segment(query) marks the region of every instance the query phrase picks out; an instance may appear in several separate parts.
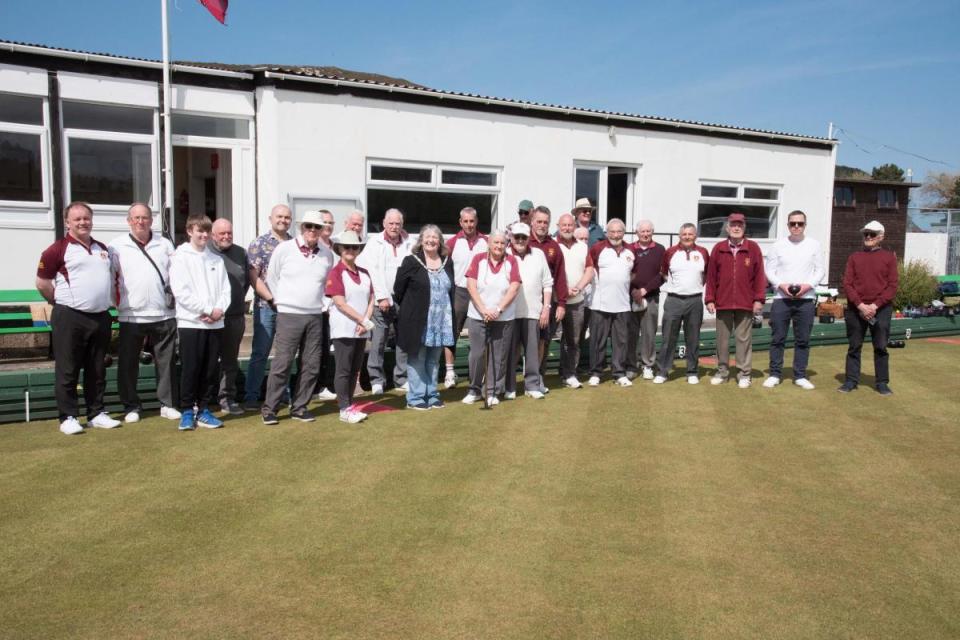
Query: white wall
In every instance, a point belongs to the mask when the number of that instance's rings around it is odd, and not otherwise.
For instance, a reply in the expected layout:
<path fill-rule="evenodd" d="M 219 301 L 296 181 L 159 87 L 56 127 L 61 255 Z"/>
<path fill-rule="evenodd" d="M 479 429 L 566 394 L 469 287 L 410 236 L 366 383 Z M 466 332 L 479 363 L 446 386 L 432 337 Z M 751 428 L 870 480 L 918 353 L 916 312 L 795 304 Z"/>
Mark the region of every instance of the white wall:
<path fill-rule="evenodd" d="M 259 224 L 262 231 L 273 203 L 285 202 L 289 193 L 352 196 L 364 202 L 366 193 L 365 171 L 367 158 L 496 166 L 503 170 L 498 226 L 511 222 L 517 201 L 527 198 L 550 207 L 556 214 L 568 210 L 573 202 L 575 160 L 637 167 L 636 216 L 652 219 L 658 231 L 675 232 L 684 221 L 696 222 L 700 180 L 723 180 L 782 184 L 778 234 L 785 235 L 786 213 L 799 208 L 808 214 L 809 231 L 828 251 L 833 177 L 832 151 L 688 135 L 631 130 L 618 127 L 612 140 L 606 126 L 559 122 L 520 116 L 509 116 L 340 95 L 333 96 L 266 87 L 260 89 L 258 121 L 259 155 Z M 368 212 L 376 220 L 383 212 Z M 764 247 L 772 240 L 759 240 Z"/>
<path fill-rule="evenodd" d="M 945 275 L 948 255 L 948 233 L 911 233 L 906 233 L 904 257 L 905 264 L 916 259 L 926 262 L 932 269 L 934 275 Z"/>

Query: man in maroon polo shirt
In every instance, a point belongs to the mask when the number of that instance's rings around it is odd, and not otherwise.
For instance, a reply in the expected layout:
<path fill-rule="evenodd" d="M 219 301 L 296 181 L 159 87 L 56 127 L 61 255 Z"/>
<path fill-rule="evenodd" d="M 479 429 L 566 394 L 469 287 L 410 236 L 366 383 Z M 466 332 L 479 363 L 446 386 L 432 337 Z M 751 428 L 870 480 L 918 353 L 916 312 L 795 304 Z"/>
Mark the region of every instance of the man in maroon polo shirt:
<path fill-rule="evenodd" d="M 845 311 L 846 334 L 849 344 L 845 368 L 845 381 L 837 390 L 847 394 L 859 385 L 862 345 L 869 328 L 874 349 L 875 385 L 877 392 L 884 396 L 893 395 L 889 385 L 889 358 L 887 348 L 892 316 L 892 302 L 898 287 L 898 273 L 896 255 L 891 251 L 880 248 L 884 235 L 884 226 L 877 221 L 871 221 L 862 228 L 863 249 L 851 255 L 848 259 L 843 278 L 843 289 L 848 301 Z"/>
<path fill-rule="evenodd" d="M 708 311 L 716 314 L 716 343 L 718 363 L 717 371 L 711 379 L 711 384 L 718 385 L 727 381 L 729 374 L 729 340 L 732 332 L 736 342 L 735 361 L 739 370 L 738 383 L 739 388 L 747 388 L 751 385 L 752 347 L 752 327 L 753 317 L 762 311 L 767 283 L 764 270 L 762 253 L 758 245 L 745 237 L 746 223 L 743 213 L 734 212 L 729 215 L 726 223 L 727 239 L 719 241 L 713 248 L 708 264 L 705 292 L 705 300 Z"/>
<path fill-rule="evenodd" d="M 653 240 L 654 226 L 650 220 L 642 220 L 636 225 L 637 241 L 630 246 L 635 256 L 631 278 L 631 314 L 627 350 L 627 378 L 632 379 L 636 378 L 642 367 L 642 379 L 652 380 L 654 376 L 653 369 L 656 357 L 655 341 L 659 311 L 659 299 L 660 289 L 663 279 L 660 271 L 666 249 Z M 638 358 L 637 350 L 638 336 L 640 344 L 640 353 Z"/>
<path fill-rule="evenodd" d="M 556 240 L 549 236 L 551 213 L 548 207 L 541 205 L 534 208 L 530 214 L 531 228 L 532 233 L 529 242 L 529 247 L 541 249 L 545 255 L 550 272 L 554 282 L 550 316 L 548 326 L 541 330 L 539 348 L 541 380 L 545 374 L 545 367 L 549 343 L 556 331 L 557 325 L 562 322 L 565 315 L 568 290 L 563 252 Z"/>

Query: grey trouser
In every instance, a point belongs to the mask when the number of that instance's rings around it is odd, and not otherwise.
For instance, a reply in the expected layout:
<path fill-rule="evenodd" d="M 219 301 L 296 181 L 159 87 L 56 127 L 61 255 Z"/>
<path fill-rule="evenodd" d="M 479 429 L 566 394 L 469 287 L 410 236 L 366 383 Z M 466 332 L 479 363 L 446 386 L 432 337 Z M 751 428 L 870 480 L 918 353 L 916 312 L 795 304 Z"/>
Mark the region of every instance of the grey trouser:
<path fill-rule="evenodd" d="M 659 310 L 659 293 L 647 297 L 647 307 L 642 311 L 631 311 L 631 323 L 628 336 L 627 355 L 628 359 L 627 366 L 627 371 L 637 373 L 640 366 L 647 368 L 652 368 L 656 361 L 656 351 L 655 342 Z M 640 348 L 639 359 L 637 352 L 638 339 Z"/>
<path fill-rule="evenodd" d="M 625 375 L 627 364 L 627 346 L 631 312 L 607 312 L 595 310 L 591 310 L 590 331 L 590 376 L 600 376 L 604 366 L 606 343 L 609 338 L 612 342 L 611 372 L 615 379 Z"/>
<path fill-rule="evenodd" d="M 145 337 L 150 337 L 153 350 L 158 399 L 163 406 L 175 408 L 179 405 L 176 396 L 177 386 L 174 382 L 176 375 L 176 362 L 177 330 L 176 319 L 147 323 L 120 322 L 118 348 L 118 369 L 117 374 L 119 396 L 126 412 L 143 410 L 137 390 L 139 367 L 139 359 Z"/>
<path fill-rule="evenodd" d="M 396 327 L 398 316 L 398 306 L 394 303 L 385 314 L 375 304 L 372 319 L 375 325 L 373 329 L 368 357 L 367 368 L 371 384 L 386 387 L 386 379 L 384 371 L 384 352 L 390 327 Z M 393 382 L 396 387 L 402 386 L 406 381 L 406 374 L 407 360 L 406 355 L 400 348 L 396 346 Z"/>
<path fill-rule="evenodd" d="M 229 315 L 224 317 L 224 325 L 221 335 L 221 377 L 219 395 L 219 402 L 229 401 L 233 402 L 237 401 L 237 375 L 239 370 L 238 359 L 239 348 L 245 331 L 245 315 Z"/>
<path fill-rule="evenodd" d="M 580 356 L 580 343 L 584 321 L 585 302 L 571 304 L 567 303 L 565 315 L 561 323 L 562 333 L 561 337 L 559 371 L 562 380 L 575 376 Z"/>
<path fill-rule="evenodd" d="M 512 333 L 510 355 L 504 377 L 504 389 L 508 392 L 516 392 L 516 369 L 519 362 L 521 348 L 524 353 L 524 390 L 529 391 L 534 390 L 539 391 L 542 387 L 542 380 L 539 369 L 539 351 L 540 329 L 538 319 L 514 319 Z"/>
<path fill-rule="evenodd" d="M 275 413 L 283 399 L 288 385 L 290 371 L 294 363 L 298 350 L 301 352 L 301 369 L 298 376 L 296 389 L 291 399 L 291 412 L 306 409 L 311 399 L 320 368 L 322 337 L 322 314 L 309 314 L 277 313 L 273 348 L 274 355 L 269 374 L 262 413 Z"/>
<path fill-rule="evenodd" d="M 679 333 L 682 325 L 685 341 L 686 375 L 697 375 L 699 360 L 699 339 L 704 307 L 701 294 L 686 296 L 667 294 L 664 306 L 662 329 L 662 342 L 658 362 L 659 375 L 667 377 L 673 366 L 674 354 Z"/>
<path fill-rule="evenodd" d="M 729 374 L 729 341 L 732 333 L 735 339 L 735 362 L 739 370 L 738 379 L 750 379 L 752 360 L 752 326 L 754 314 L 751 310 L 718 310 L 716 314 L 716 344 L 718 365 L 716 375 L 723 378 L 727 378 Z"/>
<path fill-rule="evenodd" d="M 493 393 L 498 396 L 504 392 L 504 380 L 508 362 L 508 356 L 512 342 L 514 321 L 497 321 L 486 323 L 469 317 L 466 322 L 470 341 L 470 350 L 468 358 L 468 365 L 470 382 L 469 391 L 479 396 L 491 393 L 491 381 L 495 381 L 493 385 Z M 490 338 L 490 353 L 484 362 L 484 354 L 488 333 Z"/>
<path fill-rule="evenodd" d="M 334 388 L 337 398 L 339 410 L 346 410 L 352 405 L 357 379 L 361 369 L 366 344 L 366 340 L 362 338 L 338 338 L 332 339 L 335 363 Z"/>

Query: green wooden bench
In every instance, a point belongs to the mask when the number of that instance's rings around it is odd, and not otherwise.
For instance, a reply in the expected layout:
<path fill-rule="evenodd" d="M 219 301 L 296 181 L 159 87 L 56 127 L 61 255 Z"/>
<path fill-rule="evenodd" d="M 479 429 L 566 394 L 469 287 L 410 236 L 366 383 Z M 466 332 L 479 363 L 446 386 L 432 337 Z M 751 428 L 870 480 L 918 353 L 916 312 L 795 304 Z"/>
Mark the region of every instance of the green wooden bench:
<path fill-rule="evenodd" d="M 51 329 L 47 310 L 49 305 L 36 289 L 27 290 L 0 290 L 0 336 L 5 335 L 36 333 L 49 333 Z M 119 327 L 116 320 L 117 310 L 111 307 L 110 313 L 114 320 L 112 327 L 116 331 Z"/>

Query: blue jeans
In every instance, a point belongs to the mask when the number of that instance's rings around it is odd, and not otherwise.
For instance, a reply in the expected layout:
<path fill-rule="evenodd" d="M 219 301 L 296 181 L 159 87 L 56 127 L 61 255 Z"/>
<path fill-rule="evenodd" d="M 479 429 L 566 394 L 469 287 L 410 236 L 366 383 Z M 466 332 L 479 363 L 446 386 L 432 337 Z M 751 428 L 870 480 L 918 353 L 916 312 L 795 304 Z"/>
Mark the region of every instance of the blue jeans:
<path fill-rule="evenodd" d="M 407 377 L 408 389 L 406 398 L 408 406 L 423 404 L 432 406 L 440 402 L 437 383 L 440 357 L 443 351 L 443 347 L 427 347 L 421 345 L 417 352 L 416 356 L 408 355 L 407 362 Z"/>
<path fill-rule="evenodd" d="M 245 402 L 252 403 L 258 402 L 267 362 L 273 343 L 275 331 L 275 326 L 277 313 L 268 307 L 255 307 L 253 316 L 254 320 L 254 327 L 251 352 L 247 371 L 245 387 Z"/>
<path fill-rule="evenodd" d="M 794 335 L 794 347 L 793 376 L 794 380 L 806 378 L 806 372 L 809 356 L 810 337 L 815 315 L 815 303 L 813 299 L 784 299 L 778 298 L 773 301 L 770 314 L 770 325 L 772 330 L 770 350 L 770 375 L 781 379 L 784 360 L 784 350 L 789 327 L 792 322 Z"/>

